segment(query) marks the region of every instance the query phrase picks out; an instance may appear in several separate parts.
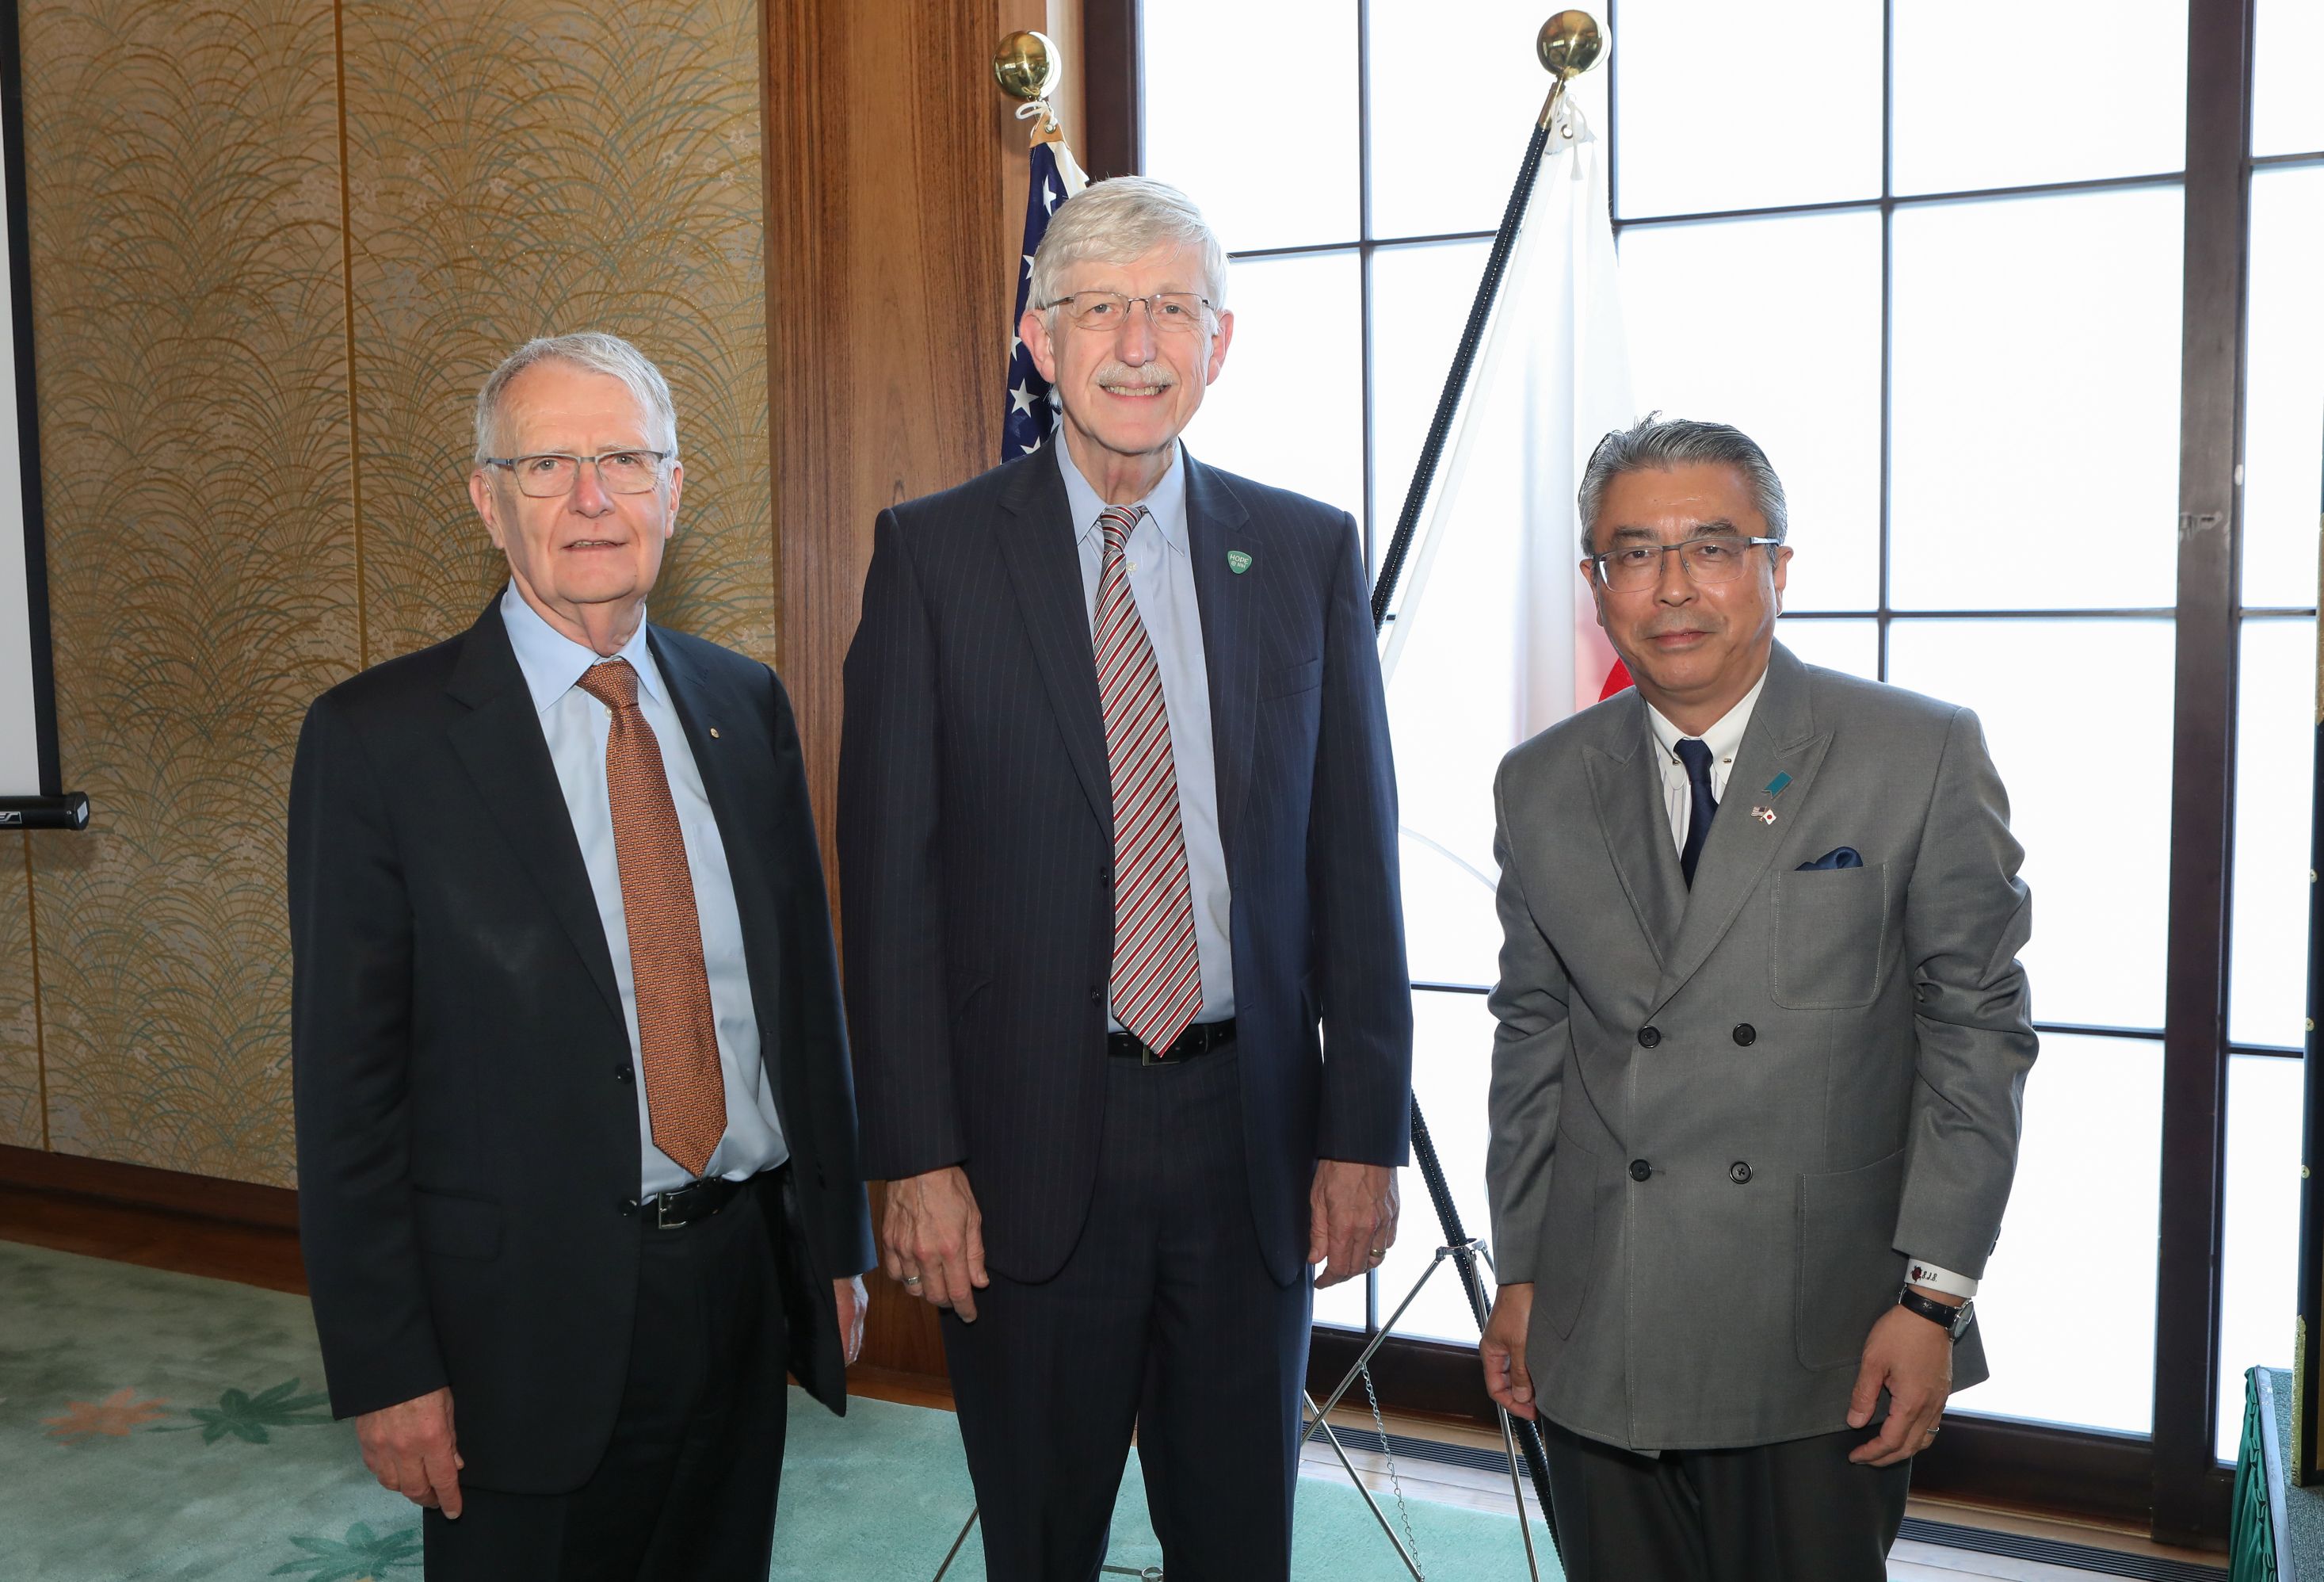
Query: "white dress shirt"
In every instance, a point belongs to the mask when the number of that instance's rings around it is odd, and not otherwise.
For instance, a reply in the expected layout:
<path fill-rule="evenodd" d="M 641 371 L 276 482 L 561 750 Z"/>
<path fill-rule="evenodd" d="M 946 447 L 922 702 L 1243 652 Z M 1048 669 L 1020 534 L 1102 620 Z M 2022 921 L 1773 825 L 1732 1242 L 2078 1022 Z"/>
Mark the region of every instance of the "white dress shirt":
<path fill-rule="evenodd" d="M 733 882 L 722 838 L 685 732 L 651 653 L 642 612 L 637 630 L 617 655 L 637 672 L 639 708 L 658 742 L 685 845 L 696 901 L 725 1095 L 727 1129 L 704 1173 L 737 1180 L 781 1163 L 788 1156 L 764 1063 Z M 612 710 L 576 684 L 601 656 L 555 630 L 511 584 L 500 604 L 512 644 L 537 709 L 602 922 L 619 993 L 633 1064 L 641 1152 L 641 1197 L 687 1185 L 691 1173 L 653 1144 L 640 1041 L 633 972 L 624 915 L 605 763 Z"/>
<path fill-rule="evenodd" d="M 1654 706 L 1647 704 L 1648 725 L 1660 772 L 1667 816 L 1675 847 L 1683 853 L 1692 817 L 1692 793 L 1687 770 L 1676 751 L 1677 744 L 1687 737 Z M 1711 778 L 1713 800 L 1724 807 L 1729 777 L 1766 681 L 1765 672 L 1742 698 L 1699 737 L 1711 753 Z M 1913 1282 L 1923 1288 L 1972 1299 L 1978 1281 L 1908 1254 Z"/>
<path fill-rule="evenodd" d="M 1170 732 L 1194 921 L 1203 997 L 1195 1020 L 1210 1023 L 1236 1014 L 1230 928 L 1231 893 L 1219 825 L 1214 750 L 1204 634 L 1188 541 L 1185 467 L 1175 446 L 1171 465 L 1141 504 L 1146 512 L 1126 541 L 1125 560 L 1133 603 L 1147 631 L 1158 668 Z M 1093 637 L 1103 553 L 1101 517 L 1108 505 L 1080 473 L 1061 434 L 1054 440 L 1074 520 Z M 1109 1028 L 1121 1031 L 1109 1013 Z"/>

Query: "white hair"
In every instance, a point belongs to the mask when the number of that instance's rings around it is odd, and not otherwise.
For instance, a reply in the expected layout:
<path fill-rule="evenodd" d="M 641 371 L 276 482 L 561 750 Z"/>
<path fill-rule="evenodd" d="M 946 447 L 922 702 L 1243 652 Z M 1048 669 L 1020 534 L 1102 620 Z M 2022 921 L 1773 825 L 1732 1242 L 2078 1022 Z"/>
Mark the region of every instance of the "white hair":
<path fill-rule="evenodd" d="M 635 399 L 650 431 L 650 443 L 676 456 L 678 449 L 677 421 L 669 385 L 655 365 L 630 342 L 608 333 L 592 331 L 533 338 L 511 354 L 487 377 L 478 393 L 475 415 L 475 459 L 479 464 L 499 454 L 499 426 L 507 387 L 518 375 L 539 363 L 553 360 L 621 380 Z"/>
<path fill-rule="evenodd" d="M 1202 271 L 1201 292 L 1214 313 L 1224 310 L 1227 267 L 1224 249 L 1194 203 L 1179 189 L 1149 178 L 1125 175 L 1092 184 L 1056 208 L 1032 262 L 1028 303 L 1053 312 L 1063 274 L 1074 264 L 1088 262 L 1129 264 L 1164 245 L 1194 250 Z"/>

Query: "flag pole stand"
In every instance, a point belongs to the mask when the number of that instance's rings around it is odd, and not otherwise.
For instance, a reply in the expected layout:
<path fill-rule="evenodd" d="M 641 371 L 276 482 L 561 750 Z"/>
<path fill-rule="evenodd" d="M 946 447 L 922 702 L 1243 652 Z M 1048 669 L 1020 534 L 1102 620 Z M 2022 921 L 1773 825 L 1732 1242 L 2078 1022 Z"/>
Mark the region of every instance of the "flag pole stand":
<path fill-rule="evenodd" d="M 1416 466 L 1372 592 L 1371 613 L 1376 633 L 1391 618 L 1390 607 L 1468 384 L 1569 82 L 1600 63 L 1606 43 L 1597 22 L 1585 12 L 1567 9 L 1545 21 L 1536 38 L 1538 59 L 1554 80 L 1525 152 Z M 1359 1377 L 1370 1387 L 1369 1362 L 1436 1269 L 1449 1263 L 1456 1273 L 1480 1337 L 1490 1311 L 1476 1263 L 1492 1267 L 1489 1252 L 1464 1227 L 1416 1096 L 1409 1110 L 1411 1146 L 1443 1235 L 1436 1255 L 1388 1320 L 1374 1334 L 1326 1407 L 1314 1411 L 1306 1435 L 1319 1427 L 1338 1445 L 1323 1415 Z M 1537 1579 L 1538 1566 L 1520 1488 L 1520 1464 L 1532 1483 L 1553 1553 L 1558 1543 L 1545 1457 L 1537 1421 L 1513 1420 L 1505 1411 L 1499 1413 L 1529 1571 Z M 1373 1512 L 1416 1580 L 1423 1570 L 1373 1504 Z M 1342 1451 L 1340 1458 L 1360 1490 L 1364 1486 Z"/>

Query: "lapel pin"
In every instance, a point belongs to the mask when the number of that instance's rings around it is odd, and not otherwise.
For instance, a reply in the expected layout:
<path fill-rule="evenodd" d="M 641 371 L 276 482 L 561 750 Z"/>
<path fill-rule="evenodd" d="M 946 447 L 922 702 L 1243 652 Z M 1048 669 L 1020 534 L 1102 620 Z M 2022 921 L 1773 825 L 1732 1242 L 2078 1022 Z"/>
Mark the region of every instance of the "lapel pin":
<path fill-rule="evenodd" d="M 1792 782 L 1793 777 L 1786 773 L 1778 773 L 1765 789 L 1767 795 L 1772 799 L 1780 795 Z"/>
<path fill-rule="evenodd" d="M 1771 826 L 1776 822 L 1777 816 L 1772 809 L 1755 806 L 1751 810 L 1751 816 L 1764 824 Z"/>
<path fill-rule="evenodd" d="M 1231 570 L 1237 575 L 1240 575 L 1248 571 L 1252 563 L 1252 557 L 1247 552 L 1240 550 L 1229 550 L 1226 557 Z"/>
<path fill-rule="evenodd" d="M 718 727 L 714 726 L 709 727 L 709 734 L 714 739 L 719 737 L 720 733 Z"/>

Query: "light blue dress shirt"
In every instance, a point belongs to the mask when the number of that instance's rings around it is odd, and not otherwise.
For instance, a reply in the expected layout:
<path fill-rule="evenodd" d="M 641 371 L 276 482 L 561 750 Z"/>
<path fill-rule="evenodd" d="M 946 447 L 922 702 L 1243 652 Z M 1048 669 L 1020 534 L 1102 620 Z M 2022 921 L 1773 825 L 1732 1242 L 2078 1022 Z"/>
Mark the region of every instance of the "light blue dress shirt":
<path fill-rule="evenodd" d="M 739 1180 L 781 1163 L 788 1156 L 765 1068 L 732 877 L 721 836 L 687 737 L 650 652 L 643 617 L 619 655 L 638 672 L 640 709 L 656 736 L 685 844 L 696 901 L 726 1100 L 727 1128 L 705 1173 Z M 511 584 L 500 603 L 503 621 L 540 718 L 604 930 L 632 1057 L 641 1152 L 641 1197 L 686 1185 L 691 1174 L 653 1144 L 638 1030 L 637 1005 L 605 768 L 612 710 L 576 684 L 600 656 L 555 630 Z"/>
<path fill-rule="evenodd" d="M 1183 448 L 1174 448 L 1172 465 L 1141 504 L 1147 512 L 1127 540 L 1126 559 L 1131 594 L 1157 659 L 1168 719 L 1191 889 L 1203 993 L 1197 1022 L 1218 1022 L 1236 1014 L 1231 939 L 1231 891 L 1220 830 L 1213 740 L 1204 634 L 1189 546 Z M 1074 520 L 1093 639 L 1104 544 L 1100 518 L 1108 505 L 1079 471 L 1061 434 L 1054 439 Z"/>

